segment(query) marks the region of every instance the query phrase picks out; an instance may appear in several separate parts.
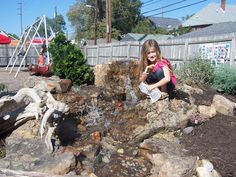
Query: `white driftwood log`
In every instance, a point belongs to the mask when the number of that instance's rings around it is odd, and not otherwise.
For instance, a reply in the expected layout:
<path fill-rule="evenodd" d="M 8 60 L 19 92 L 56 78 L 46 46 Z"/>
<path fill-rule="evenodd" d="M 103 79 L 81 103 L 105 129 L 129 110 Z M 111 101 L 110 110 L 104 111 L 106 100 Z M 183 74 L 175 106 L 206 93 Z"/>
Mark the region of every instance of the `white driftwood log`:
<path fill-rule="evenodd" d="M 43 136 L 47 121 L 55 112 L 65 113 L 69 111 L 69 107 L 64 103 L 57 101 L 53 98 L 52 94 L 48 92 L 46 94 L 33 88 L 21 88 L 17 93 L 17 94 L 11 97 L 7 96 L 0 99 L 0 135 L 7 132 L 13 130 L 29 120 L 34 118 L 41 121 L 40 129 L 40 133 L 41 137 Z M 56 127 L 49 127 L 47 135 L 45 141 L 48 149 L 53 150 L 51 142 L 51 137 Z M 17 109 L 15 105 L 22 104 L 22 103 L 26 104 L 23 111 L 14 117 L 11 117 L 10 114 L 14 108 Z"/>

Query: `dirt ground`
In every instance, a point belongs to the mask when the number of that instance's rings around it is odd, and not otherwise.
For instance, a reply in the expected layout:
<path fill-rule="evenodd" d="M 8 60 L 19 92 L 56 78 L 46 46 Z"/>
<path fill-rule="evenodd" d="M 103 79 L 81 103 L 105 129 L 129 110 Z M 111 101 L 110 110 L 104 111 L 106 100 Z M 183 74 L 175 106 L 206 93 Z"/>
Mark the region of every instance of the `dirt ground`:
<path fill-rule="evenodd" d="M 20 70 L 16 78 L 15 77 L 16 71 L 17 73 L 17 68 L 14 68 L 10 74 L 10 68 L 9 67 L 7 71 L 5 67 L 1 67 L 0 70 L 0 83 L 6 85 L 9 92 L 15 92 L 19 90 L 19 89 L 23 87 L 23 83 L 26 78 L 29 77 L 29 73 L 27 68 L 24 68 Z"/>
<path fill-rule="evenodd" d="M 202 125 L 195 126 L 194 130 L 188 135 L 184 135 L 181 139 L 181 144 L 183 144 L 188 151 L 190 155 L 198 156 L 202 159 L 207 159 L 211 161 L 216 169 L 218 170 L 223 177 L 236 177 L 236 114 L 232 117 L 219 114 L 218 113 L 215 117 L 201 124 Z M 209 105 L 211 103 L 213 96 L 216 92 L 208 88 L 204 88 L 205 91 L 203 95 L 195 95 L 196 103 L 201 104 Z M 225 95 L 226 97 L 235 102 L 236 102 L 236 96 Z"/>

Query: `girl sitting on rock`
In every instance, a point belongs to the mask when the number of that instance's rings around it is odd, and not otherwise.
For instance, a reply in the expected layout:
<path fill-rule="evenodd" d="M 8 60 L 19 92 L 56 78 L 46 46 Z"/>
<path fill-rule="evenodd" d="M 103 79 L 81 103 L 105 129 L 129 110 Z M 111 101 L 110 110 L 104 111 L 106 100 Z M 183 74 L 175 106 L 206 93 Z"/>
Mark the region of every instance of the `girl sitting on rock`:
<path fill-rule="evenodd" d="M 171 65 L 169 61 L 165 58 L 161 56 L 161 53 L 160 48 L 157 42 L 156 41 L 151 39 L 144 42 L 144 43 L 141 50 L 140 71 L 140 79 L 139 77 L 140 82 L 145 82 L 147 85 L 148 90 L 152 90 L 155 88 L 159 88 L 161 92 L 164 92 L 169 94 L 170 95 L 173 91 L 175 87 L 176 83 L 176 78 L 174 74 L 173 73 Z"/>

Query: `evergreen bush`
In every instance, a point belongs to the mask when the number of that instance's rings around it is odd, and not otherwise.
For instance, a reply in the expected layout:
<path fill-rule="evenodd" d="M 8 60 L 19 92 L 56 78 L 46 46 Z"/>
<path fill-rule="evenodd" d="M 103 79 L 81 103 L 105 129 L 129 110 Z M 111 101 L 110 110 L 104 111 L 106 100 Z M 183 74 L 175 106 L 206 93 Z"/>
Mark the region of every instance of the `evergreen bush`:
<path fill-rule="evenodd" d="M 213 85 L 212 83 L 214 89 L 221 90 L 229 94 L 231 94 L 235 95 L 236 93 L 236 69 L 232 68 L 228 66 L 221 66 L 223 67 L 216 68 L 214 74 Z"/>
<path fill-rule="evenodd" d="M 53 60 L 53 73 L 63 79 L 71 79 L 73 83 L 73 84 L 78 85 L 87 84 L 92 82 L 94 76 L 93 76 L 91 68 L 86 64 L 86 60 L 83 55 L 80 49 L 78 48 L 68 40 L 66 38 L 64 34 L 62 33 L 58 33 L 49 46 L 49 52 L 51 53 Z"/>
<path fill-rule="evenodd" d="M 202 59 L 199 57 L 195 57 L 191 59 L 190 59 L 183 63 L 183 65 L 177 70 L 177 74 L 181 81 L 189 85 L 197 85 L 208 84 L 212 82 L 214 74 L 214 68 L 208 60 Z"/>

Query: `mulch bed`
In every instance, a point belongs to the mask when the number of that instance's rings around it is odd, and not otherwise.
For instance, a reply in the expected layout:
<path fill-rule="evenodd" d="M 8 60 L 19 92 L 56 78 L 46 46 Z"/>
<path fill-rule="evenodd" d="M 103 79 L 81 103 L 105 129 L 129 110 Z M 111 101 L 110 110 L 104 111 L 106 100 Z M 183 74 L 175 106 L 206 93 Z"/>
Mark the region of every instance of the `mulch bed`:
<path fill-rule="evenodd" d="M 216 170 L 218 170 L 223 177 L 236 177 L 236 116 L 228 116 L 217 114 L 215 117 L 201 124 L 202 125 L 195 126 L 194 130 L 188 135 L 184 135 L 181 139 L 181 144 L 183 144 L 188 151 L 189 155 L 197 156 L 201 159 L 206 159 L 210 160 L 213 164 Z M 196 100 L 196 104 L 202 104 L 209 105 L 212 100 L 213 96 L 216 92 L 210 89 L 204 88 L 204 95 L 194 95 Z M 236 96 L 225 95 L 226 97 L 235 102 L 236 102 Z"/>

